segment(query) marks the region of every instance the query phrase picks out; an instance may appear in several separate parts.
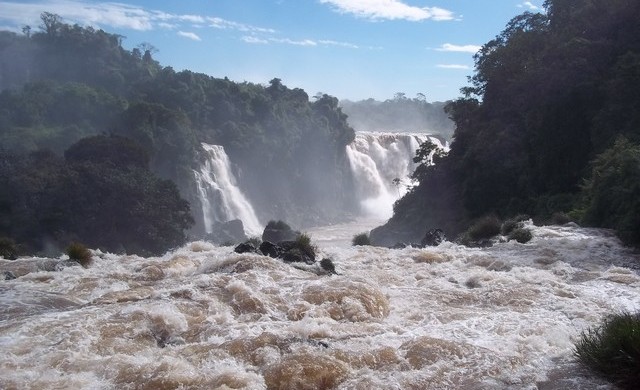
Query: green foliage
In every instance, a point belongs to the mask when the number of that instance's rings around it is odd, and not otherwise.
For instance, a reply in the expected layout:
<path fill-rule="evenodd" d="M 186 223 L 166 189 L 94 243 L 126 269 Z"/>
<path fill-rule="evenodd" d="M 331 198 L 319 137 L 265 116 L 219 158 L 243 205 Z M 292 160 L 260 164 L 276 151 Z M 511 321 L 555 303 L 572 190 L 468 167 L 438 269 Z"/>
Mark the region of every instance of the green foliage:
<path fill-rule="evenodd" d="M 90 163 L 104 164 L 123 169 L 131 167 L 135 167 L 145 169 L 149 169 L 149 159 L 148 155 L 144 149 L 133 141 L 124 137 L 99 135 L 82 139 L 64 152 L 65 159 L 69 162 L 75 163 L 92 162 Z"/>
<path fill-rule="evenodd" d="M 366 233 L 362 233 L 355 235 L 352 239 L 352 245 L 355 246 L 364 246 L 371 245 L 371 241 L 368 234 Z"/>
<path fill-rule="evenodd" d="M 579 362 L 592 371 L 624 389 L 636 389 L 640 380 L 640 314 L 621 313 L 605 318 L 601 324 L 582 333 L 581 337 L 575 344 L 575 355 Z"/>
<path fill-rule="evenodd" d="M 8 237 L 0 237 L 0 257 L 9 260 L 13 260 L 17 259 L 18 252 L 18 248 L 14 240 Z"/>
<path fill-rule="evenodd" d="M 533 237 L 531 230 L 524 228 L 516 228 L 508 234 L 508 241 L 515 240 L 519 243 L 523 244 L 529 242 Z"/>
<path fill-rule="evenodd" d="M 398 202 L 391 225 L 401 220 L 411 221 L 410 228 L 417 231 L 425 226 L 438 226 L 427 212 L 419 212 L 419 206 L 427 204 L 424 197 L 446 175 L 453 184 L 439 189 L 444 197 L 450 198 L 451 213 L 467 221 L 492 213 L 501 217 L 522 213 L 531 214 L 534 220 L 548 221 L 555 212 L 567 213 L 576 207 L 589 224 L 617 229 L 620 236 L 627 243 L 639 242 L 637 180 L 631 149 L 617 157 L 616 168 L 605 168 L 604 160 L 614 160 L 614 153 L 599 155 L 615 144 L 618 135 L 623 135 L 634 145 L 640 144 L 640 117 L 638 113 L 640 82 L 640 44 L 636 37 L 640 35 L 640 3 L 633 0 L 600 1 L 594 0 L 575 2 L 563 0 L 545 1 L 546 13 L 525 13 L 512 19 L 501 33 L 482 47 L 475 57 L 475 71 L 469 87 L 463 89 L 464 97 L 448 104 L 446 110 L 457 126 L 449 154 L 436 165 L 437 169 L 421 170 L 417 178 L 420 183 L 403 201 Z M 586 194 L 586 200 L 576 206 L 581 192 Z M 585 188 L 581 187 L 586 177 L 590 177 Z M 590 173 L 595 168 L 599 174 Z M 611 184 L 612 191 L 605 190 Z"/>
<path fill-rule="evenodd" d="M 583 187 L 583 207 L 581 211 L 583 222 L 589 225 L 601 226 L 615 229 L 620 237 L 625 243 L 636 245 L 640 244 L 640 192 L 640 146 L 632 143 L 623 137 L 618 137 L 613 146 L 598 156 L 594 161 L 591 174 Z"/>
<path fill-rule="evenodd" d="M 466 233 L 471 240 L 475 241 L 492 238 L 500 234 L 502 224 L 499 218 L 493 216 L 486 216 L 478 220 L 470 226 Z"/>
<path fill-rule="evenodd" d="M 521 214 L 511 218 L 510 218 L 503 222 L 501 229 L 501 235 L 509 235 L 513 231 L 517 229 L 522 227 L 522 222 L 531 218 L 525 214 Z"/>
<path fill-rule="evenodd" d="M 73 242 L 66 249 L 66 253 L 70 259 L 75 261 L 82 265 L 83 267 L 87 268 L 91 264 L 92 260 L 92 254 L 90 250 L 85 246 L 81 243 Z"/>
<path fill-rule="evenodd" d="M 296 238 L 295 243 L 295 247 L 299 250 L 304 254 L 308 256 L 312 259 L 315 259 L 315 256 L 318 249 L 311 241 L 311 237 L 305 233 L 303 233 Z"/>
<path fill-rule="evenodd" d="M 106 161 L 98 154 L 95 162 L 89 154 L 78 160 L 66 161 L 51 153 L 40 151 L 24 157 L 0 153 L 0 205 L 0 218 L 4 223 L 0 225 L 0 234 L 10 237 L 37 252 L 46 240 L 62 243 L 71 240 L 80 240 L 92 247 L 114 252 L 124 251 L 140 254 L 160 254 L 169 249 L 182 244 L 185 240 L 184 230 L 190 227 L 193 222 L 189 212 L 189 205 L 181 198 L 174 183 L 156 178 L 150 171 L 133 165 L 119 166 Z M 111 139 L 114 143 L 108 146 L 116 155 L 127 155 L 129 143 L 121 143 L 122 139 Z"/>
<path fill-rule="evenodd" d="M 340 102 L 343 111 L 348 115 L 350 124 L 359 130 L 396 131 L 400 129 L 419 132 L 429 129 L 432 134 L 438 134 L 447 140 L 451 138 L 453 131 L 453 123 L 447 116 L 444 110 L 445 103 L 441 102 L 427 103 L 425 95 L 419 94 L 414 98 L 409 98 L 399 92 L 394 98 L 383 101 L 369 99 L 355 102 L 344 100 Z"/>

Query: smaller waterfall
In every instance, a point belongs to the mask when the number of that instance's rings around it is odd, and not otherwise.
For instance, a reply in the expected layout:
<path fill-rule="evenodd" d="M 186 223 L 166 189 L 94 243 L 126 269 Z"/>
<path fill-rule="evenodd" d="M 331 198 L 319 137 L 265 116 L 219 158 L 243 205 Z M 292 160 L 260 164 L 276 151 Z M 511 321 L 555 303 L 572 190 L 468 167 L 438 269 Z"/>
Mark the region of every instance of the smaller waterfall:
<path fill-rule="evenodd" d="M 407 187 L 412 184 L 409 178 L 415 169 L 416 165 L 412 160 L 421 143 L 428 139 L 440 147 L 445 148 L 439 140 L 426 134 L 414 133 L 393 133 L 357 132 L 355 141 L 347 146 L 347 154 L 355 180 L 357 196 L 361 201 L 362 211 L 369 216 L 381 219 L 387 219 L 393 215 L 393 203 L 407 192 Z M 395 178 L 400 180 L 394 183 Z"/>
<path fill-rule="evenodd" d="M 238 219 L 242 221 L 246 233 L 250 235 L 261 235 L 262 228 L 251 204 L 244 195 L 238 186 L 231 170 L 231 165 L 228 157 L 222 146 L 201 143 L 207 157 L 199 171 L 194 171 L 202 208 L 206 233 L 212 233 L 215 222 L 226 222 L 230 220 Z"/>

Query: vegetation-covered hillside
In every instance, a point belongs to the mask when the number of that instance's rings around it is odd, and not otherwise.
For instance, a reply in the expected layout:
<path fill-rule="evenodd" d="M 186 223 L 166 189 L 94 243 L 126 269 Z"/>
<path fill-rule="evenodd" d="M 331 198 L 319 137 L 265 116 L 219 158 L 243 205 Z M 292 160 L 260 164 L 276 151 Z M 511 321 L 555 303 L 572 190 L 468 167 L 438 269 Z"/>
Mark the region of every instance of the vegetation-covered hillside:
<path fill-rule="evenodd" d="M 390 131 L 423 132 L 438 136 L 450 141 L 455 126 L 444 110 L 445 102 L 427 102 L 424 94 L 419 94 L 414 98 L 409 98 L 403 93 L 397 93 L 394 98 L 383 101 L 378 101 L 374 99 L 369 99 L 355 102 L 347 100 L 340 101 L 341 108 L 348 116 L 348 123 L 359 131 Z"/>
<path fill-rule="evenodd" d="M 546 0 L 544 14 L 527 12 L 512 19 L 501 34 L 483 46 L 475 58 L 475 74 L 470 80 L 471 84 L 462 90 L 464 96 L 446 107 L 456 126 L 451 152 L 435 166 L 422 170 L 420 184 L 396 204 L 394 217 L 383 227 L 374 232 L 373 238 L 417 239 L 430 227 L 441 227 L 454 236 L 470 221 L 487 214 L 509 217 L 523 212 L 542 220 L 557 212 L 568 213 L 581 223 L 616 229 L 626 243 L 640 244 L 640 148 L 640 22 L 640 2 L 633 0 L 598 1 Z"/>
<path fill-rule="evenodd" d="M 173 181 L 193 211 L 199 209 L 193 171 L 200 163 L 201 142 L 223 145 L 235 167 L 241 186 L 246 189 L 261 219 L 286 219 L 296 224 L 307 221 L 337 218 L 352 201 L 348 193 L 342 190 L 349 181 L 345 147 L 355 137 L 335 98 L 324 94 L 311 100 L 304 90 L 287 88 L 278 78 L 266 85 L 239 83 L 189 71 L 175 72 L 171 67 L 163 67 L 153 59 L 155 47 L 145 42 L 129 52 L 120 45 L 124 37 L 88 27 L 67 24 L 57 15 L 44 12 L 40 28 L 25 27 L 22 34 L 0 30 L 0 149 L 5 163 L 1 168 L 5 182 L 0 191 L 1 236 L 8 236 L 22 243 L 31 234 L 28 245 L 36 250 L 35 242 L 75 235 L 91 244 L 81 233 L 85 226 L 67 221 L 55 233 L 42 224 L 40 229 L 17 232 L 14 217 L 35 218 L 32 214 L 22 214 L 21 206 L 13 201 L 14 191 L 29 183 L 15 182 L 42 160 L 38 157 L 46 149 L 55 154 L 45 154 L 52 164 L 70 172 L 45 178 L 53 185 L 59 184 L 58 179 L 78 180 L 76 166 L 61 158 L 71 146 L 88 137 L 99 135 L 124 138 L 148 157 L 148 169 L 144 175 Z M 105 226 L 100 218 L 88 212 L 106 206 L 97 203 L 83 210 L 83 216 L 93 221 L 98 229 Z M 32 195 L 39 202 L 50 201 L 49 184 L 38 183 L 44 187 Z M 87 153 L 83 164 L 105 167 L 100 156 Z M 55 211 L 57 217 L 70 217 L 71 209 Z M 114 180 L 111 185 L 125 185 L 123 180 Z M 194 212 L 197 227 L 202 216 Z M 97 198 L 87 197 L 86 202 L 100 202 Z M 173 245 L 174 240 L 167 240 L 166 249 Z M 35 220 L 24 226 L 36 226 Z M 106 184 L 90 182 L 98 186 Z"/>

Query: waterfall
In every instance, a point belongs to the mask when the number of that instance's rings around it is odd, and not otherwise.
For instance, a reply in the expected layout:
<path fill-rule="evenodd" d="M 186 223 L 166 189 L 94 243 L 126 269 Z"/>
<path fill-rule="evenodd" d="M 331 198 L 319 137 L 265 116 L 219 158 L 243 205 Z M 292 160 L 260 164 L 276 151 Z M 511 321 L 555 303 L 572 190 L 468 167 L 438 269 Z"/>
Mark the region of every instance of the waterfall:
<path fill-rule="evenodd" d="M 207 233 L 211 233 L 215 223 L 225 222 L 239 218 L 243 223 L 245 231 L 248 235 L 261 235 L 262 228 L 251 204 L 236 184 L 236 180 L 231 170 L 230 161 L 222 146 L 201 143 L 206 155 L 206 159 L 198 172 L 194 170 L 196 182 L 201 203 L 205 229 Z"/>
<path fill-rule="evenodd" d="M 383 219 L 391 217 L 393 210 L 393 203 L 407 192 L 407 187 L 412 184 L 409 177 L 415 169 L 416 165 L 412 160 L 420 144 L 428 139 L 440 147 L 446 148 L 439 139 L 422 133 L 395 133 L 357 132 L 355 141 L 347 146 L 346 152 L 355 181 L 356 189 L 356 195 L 361 202 L 362 211 L 368 216 Z M 399 179 L 399 182 L 394 183 L 394 179 Z"/>

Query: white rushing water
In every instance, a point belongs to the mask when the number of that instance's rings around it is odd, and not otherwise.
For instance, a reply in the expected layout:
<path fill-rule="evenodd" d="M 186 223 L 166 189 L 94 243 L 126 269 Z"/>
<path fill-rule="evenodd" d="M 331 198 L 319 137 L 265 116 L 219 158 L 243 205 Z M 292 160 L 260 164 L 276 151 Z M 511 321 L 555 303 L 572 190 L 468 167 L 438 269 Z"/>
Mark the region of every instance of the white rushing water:
<path fill-rule="evenodd" d="M 10 271 L 18 278 L 0 282 L 0 389 L 497 389 L 604 389 L 613 388 L 579 369 L 572 358 L 573 343 L 583 330 L 600 322 L 604 316 L 623 310 L 640 310 L 640 275 L 626 264 L 638 264 L 639 258 L 619 243 L 608 231 L 573 227 L 532 227 L 534 238 L 528 244 L 500 243 L 491 248 L 471 249 L 446 242 L 436 248 L 391 250 L 386 248 L 338 246 L 330 239 L 322 240 L 320 256 L 332 258 L 339 275 L 322 275 L 317 266 L 293 266 L 271 258 L 252 254 L 236 255 L 231 247 L 216 247 L 206 242 L 194 242 L 161 257 L 144 258 L 95 252 L 93 264 L 87 268 L 58 264 L 62 259 L 22 258 L 15 261 L 0 260 L 0 272 Z"/>
<path fill-rule="evenodd" d="M 229 159 L 222 146 L 203 143 L 202 146 L 206 154 L 206 159 L 198 172 L 194 171 L 200 199 L 206 233 L 212 233 L 214 223 L 226 222 L 231 220 L 238 219 L 242 221 L 246 233 L 250 235 L 261 235 L 262 227 L 251 204 L 237 185 L 236 180 L 231 170 L 231 165 Z"/>
<path fill-rule="evenodd" d="M 440 147 L 445 148 L 437 138 L 421 133 L 393 133 L 371 132 L 357 132 L 355 141 L 347 146 L 346 152 L 356 184 L 356 197 L 361 200 L 362 211 L 364 215 L 384 220 L 390 218 L 393 212 L 393 203 L 405 194 L 410 183 L 409 178 L 417 165 L 412 161 L 416 151 L 422 142 L 430 140 Z M 394 183 L 394 179 L 400 179 L 398 183 Z"/>

